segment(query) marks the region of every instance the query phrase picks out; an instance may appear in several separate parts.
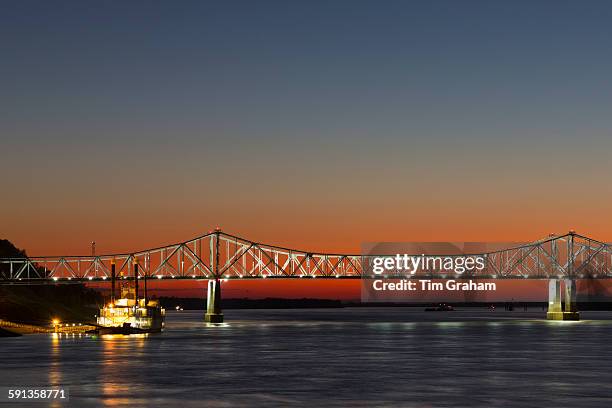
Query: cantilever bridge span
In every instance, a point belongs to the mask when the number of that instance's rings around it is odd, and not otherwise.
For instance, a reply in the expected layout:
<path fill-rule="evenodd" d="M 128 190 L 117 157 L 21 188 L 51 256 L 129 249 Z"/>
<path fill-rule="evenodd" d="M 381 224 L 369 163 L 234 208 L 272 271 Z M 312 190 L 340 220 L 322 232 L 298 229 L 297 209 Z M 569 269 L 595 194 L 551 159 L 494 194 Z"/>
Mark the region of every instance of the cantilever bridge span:
<path fill-rule="evenodd" d="M 0 258 L 0 284 L 13 284 L 39 282 L 55 283 L 77 281 L 101 281 L 119 279 L 209 279 L 209 307 L 220 309 L 215 299 L 220 299 L 220 279 L 307 279 L 318 278 L 341 279 L 357 279 L 368 276 L 375 255 L 356 255 L 309 252 L 255 242 L 217 230 L 185 242 L 130 253 L 82 256 L 56 256 L 17 258 Z M 418 271 L 415 277 L 441 278 L 524 279 L 550 279 L 550 301 L 561 308 L 560 281 L 565 280 L 566 306 L 575 307 L 575 278 L 612 279 L 612 245 L 571 232 L 564 235 L 552 236 L 531 243 L 479 254 L 468 254 L 484 256 L 485 266 L 481 271 L 453 276 L 449 276 L 448 272 L 432 269 Z"/>

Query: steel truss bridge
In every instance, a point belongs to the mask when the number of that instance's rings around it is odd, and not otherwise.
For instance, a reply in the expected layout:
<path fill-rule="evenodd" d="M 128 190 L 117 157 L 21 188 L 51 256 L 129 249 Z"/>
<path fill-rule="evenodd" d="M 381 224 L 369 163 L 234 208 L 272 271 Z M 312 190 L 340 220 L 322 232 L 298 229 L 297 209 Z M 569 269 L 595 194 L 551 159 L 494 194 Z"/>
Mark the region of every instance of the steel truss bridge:
<path fill-rule="evenodd" d="M 357 279 L 370 276 L 373 259 L 378 255 L 352 255 L 309 252 L 255 242 L 217 230 L 191 240 L 156 248 L 129 253 L 92 256 L 59 256 L 16 258 L 0 258 L 0 284 L 32 283 L 36 282 L 55 283 L 75 281 L 103 281 L 111 278 L 111 271 L 116 271 L 117 279 L 206 279 L 210 280 L 231 279 L 307 279 L 317 278 L 340 279 Z M 523 279 L 541 279 L 612 278 L 612 245 L 571 232 L 558 236 L 552 235 L 544 239 L 527 244 L 480 254 L 469 254 L 484 257 L 486 266 L 476 273 L 450 274 L 446 271 L 431 269 L 418 271 L 414 277 L 444 278 Z"/>

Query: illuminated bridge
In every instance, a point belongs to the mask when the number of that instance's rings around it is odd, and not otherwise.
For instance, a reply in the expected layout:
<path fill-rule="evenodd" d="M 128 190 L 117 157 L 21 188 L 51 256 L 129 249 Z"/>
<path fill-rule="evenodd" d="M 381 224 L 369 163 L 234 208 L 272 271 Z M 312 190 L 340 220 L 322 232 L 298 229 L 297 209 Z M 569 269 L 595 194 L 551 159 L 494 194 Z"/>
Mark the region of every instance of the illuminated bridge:
<path fill-rule="evenodd" d="M 159 279 L 209 279 L 207 320 L 222 321 L 220 309 L 220 281 L 227 279 L 358 279 L 374 277 L 371 272 L 374 258 L 385 255 L 355 255 L 309 252 L 255 242 L 217 230 L 185 242 L 130 253 L 81 256 L 56 256 L 17 258 L 0 258 L 0 284 L 55 283 L 79 281 L 112 281 L 114 286 L 115 279 L 142 280 Z M 571 232 L 564 235 L 554 236 L 527 244 L 476 254 L 447 255 L 451 257 L 470 255 L 484 257 L 484 268 L 476 272 L 449 275 L 449 272 L 433 269 L 419 270 L 413 278 L 466 279 L 549 279 L 549 318 L 577 318 L 575 278 L 607 279 L 612 277 L 612 245 Z M 561 285 L 563 281 L 566 309 L 561 310 Z M 390 275 L 404 276 L 398 270 Z"/>

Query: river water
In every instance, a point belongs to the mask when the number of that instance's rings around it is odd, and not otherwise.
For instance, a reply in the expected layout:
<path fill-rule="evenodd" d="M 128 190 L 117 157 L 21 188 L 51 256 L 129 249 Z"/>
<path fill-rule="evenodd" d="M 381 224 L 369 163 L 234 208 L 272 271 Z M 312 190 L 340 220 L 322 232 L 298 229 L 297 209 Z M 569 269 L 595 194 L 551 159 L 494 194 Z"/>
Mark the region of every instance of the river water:
<path fill-rule="evenodd" d="M 551 322 L 544 320 L 542 311 L 492 311 L 458 310 L 451 312 L 427 312 L 414 308 L 370 308 L 267 310 L 225 310 L 227 324 L 211 327 L 202 322 L 202 312 L 168 312 L 166 330 L 163 334 L 122 336 L 36 335 L 0 339 L 0 386 L 63 386 L 69 390 L 69 403 L 13 403 L 18 407 L 32 406 L 193 407 L 305 406 L 394 407 L 612 407 L 612 312 L 585 312 L 581 322 Z"/>

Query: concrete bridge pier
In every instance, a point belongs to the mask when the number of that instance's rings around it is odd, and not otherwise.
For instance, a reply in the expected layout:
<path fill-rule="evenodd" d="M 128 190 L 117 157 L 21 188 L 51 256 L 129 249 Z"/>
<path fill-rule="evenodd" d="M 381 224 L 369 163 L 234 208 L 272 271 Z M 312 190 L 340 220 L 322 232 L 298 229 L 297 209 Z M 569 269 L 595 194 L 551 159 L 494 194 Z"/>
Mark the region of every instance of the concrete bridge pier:
<path fill-rule="evenodd" d="M 579 320 L 579 313 L 577 307 L 577 294 L 576 283 L 575 279 L 565 279 L 565 307 L 564 312 L 566 316 L 572 317 L 564 320 Z"/>
<path fill-rule="evenodd" d="M 554 320 L 552 316 L 558 313 L 562 313 L 561 294 L 561 284 L 560 280 L 554 279 L 549 279 L 549 295 L 548 304 L 547 319 Z"/>
<path fill-rule="evenodd" d="M 217 277 L 217 279 L 212 279 L 208 281 L 207 302 L 207 311 L 205 315 L 205 322 L 210 323 L 223 323 L 223 315 L 221 311 L 221 286 L 220 281 Z"/>
<path fill-rule="evenodd" d="M 580 320 L 579 313 L 577 310 L 576 297 L 576 283 L 574 279 L 564 279 L 564 308 L 562 308 L 561 293 L 561 281 L 557 279 L 549 279 L 549 302 L 547 316 L 547 320 L 560 320 L 575 321 Z"/>

